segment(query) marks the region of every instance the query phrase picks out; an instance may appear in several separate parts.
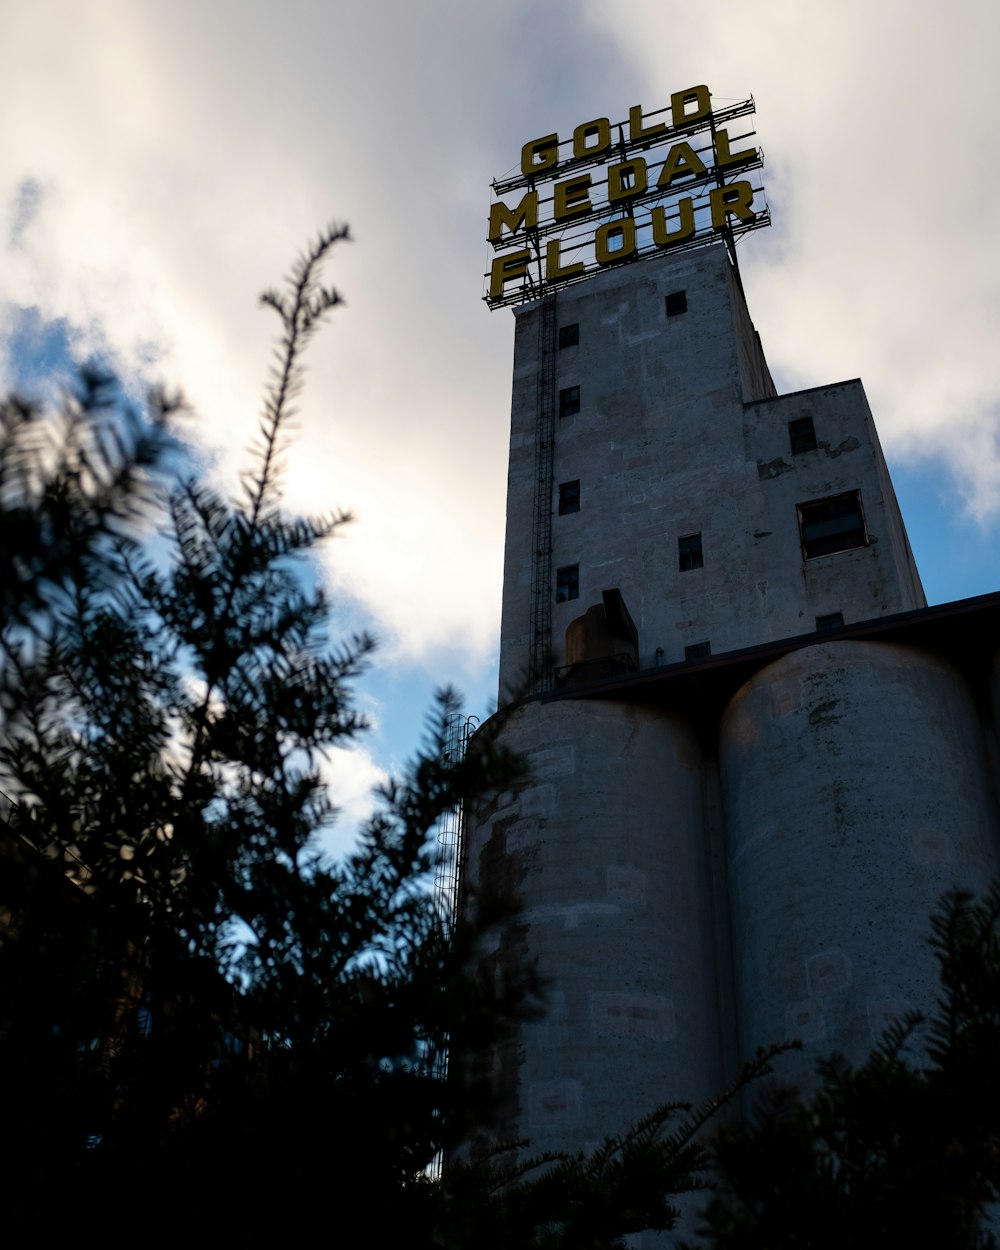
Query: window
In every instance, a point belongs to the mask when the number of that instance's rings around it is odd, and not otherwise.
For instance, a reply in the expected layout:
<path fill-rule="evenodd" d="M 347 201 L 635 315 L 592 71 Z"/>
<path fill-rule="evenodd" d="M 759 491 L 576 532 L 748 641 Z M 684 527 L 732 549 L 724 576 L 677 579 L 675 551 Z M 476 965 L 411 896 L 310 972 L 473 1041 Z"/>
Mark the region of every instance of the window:
<path fill-rule="evenodd" d="M 685 661 L 691 661 L 706 658 L 711 655 L 711 645 L 709 640 L 685 646 Z"/>
<path fill-rule="evenodd" d="M 556 602 L 560 603 L 579 598 L 579 565 L 558 568 L 557 574 Z"/>
<path fill-rule="evenodd" d="M 579 341 L 579 323 L 575 323 L 559 327 L 558 346 L 560 350 L 578 345 Z"/>
<path fill-rule="evenodd" d="M 817 448 L 816 436 L 812 417 L 807 416 L 789 422 L 788 427 L 792 454 L 808 452 Z"/>
<path fill-rule="evenodd" d="M 703 567 L 703 557 L 701 532 L 694 534 L 680 537 L 678 541 L 679 557 L 679 571 L 689 571 Z"/>
<path fill-rule="evenodd" d="M 665 301 L 667 318 L 683 314 L 687 311 L 687 302 L 686 291 L 682 290 L 673 292 L 667 295 Z"/>
<path fill-rule="evenodd" d="M 560 484 L 559 492 L 558 515 L 564 515 L 579 512 L 580 508 L 580 480 L 576 480 Z"/>
<path fill-rule="evenodd" d="M 816 617 L 816 632 L 827 632 L 838 628 L 844 625 L 844 620 L 842 612 L 830 613 L 832 614 L 821 615 Z"/>
<path fill-rule="evenodd" d="M 580 411 L 580 386 L 573 386 L 560 390 L 559 395 L 559 418 L 575 415 Z"/>
<path fill-rule="evenodd" d="M 868 542 L 859 492 L 854 491 L 826 499 L 797 505 L 802 545 L 807 559 L 865 546 Z"/>

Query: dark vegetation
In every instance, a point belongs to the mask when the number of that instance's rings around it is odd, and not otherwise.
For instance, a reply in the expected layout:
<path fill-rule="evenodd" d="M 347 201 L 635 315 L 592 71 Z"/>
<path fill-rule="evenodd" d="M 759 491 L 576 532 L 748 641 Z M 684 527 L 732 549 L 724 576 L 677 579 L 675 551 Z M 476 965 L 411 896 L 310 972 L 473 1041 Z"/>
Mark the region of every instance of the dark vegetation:
<path fill-rule="evenodd" d="M 235 501 L 196 480 L 169 481 L 177 402 L 154 396 L 148 421 L 121 403 L 112 379 L 90 371 L 57 415 L 12 398 L 0 408 L 0 488 L 4 621 L 0 657 L 0 787 L 10 799 L 0 866 L 0 1042 L 7 1229 L 70 1230 L 91 1210 L 138 1236 L 192 1230 L 201 1221 L 250 1241 L 345 1218 L 348 1203 L 387 1228 L 425 1224 L 431 1186 L 424 1175 L 442 1149 L 457 1142 L 477 1100 L 458 1071 L 443 1079 L 444 1046 L 456 1017 L 474 1042 L 514 1008 L 519 986 L 499 989 L 464 975 L 474 921 L 451 933 L 431 891 L 433 827 L 466 793 L 513 776 L 514 763 L 489 746 L 447 763 L 442 743 L 455 698 L 443 694 L 425 749 L 407 777 L 389 789 L 354 854 L 332 863 L 316 850 L 316 837 L 335 816 L 321 773 L 323 753 L 362 731 L 351 693 L 373 650 L 366 636 L 330 645 L 326 596 L 295 567 L 347 519 L 289 517 L 280 506 L 281 462 L 304 349 L 339 297 L 320 282 L 320 265 L 346 231 L 332 228 L 299 260 L 284 290 L 263 296 L 282 326 L 250 471 Z M 142 541 L 155 524 L 166 539 L 169 558 L 154 561 Z"/>
<path fill-rule="evenodd" d="M 280 505 L 281 465 L 304 349 L 339 297 L 320 282 L 320 266 L 347 231 L 330 228 L 301 259 L 282 290 L 263 297 L 281 321 L 281 336 L 250 471 L 236 500 L 177 474 L 176 400 L 154 395 L 144 416 L 124 404 L 112 379 L 91 369 L 56 414 L 14 397 L 0 403 L 0 791 L 0 1114 L 5 1231 L 14 1238 L 31 1233 L 159 1243 L 204 1232 L 250 1245 L 333 1237 L 412 1247 L 613 1247 L 629 1232 L 675 1226 L 677 1195 L 705 1186 L 706 1216 L 679 1228 L 693 1244 L 738 1247 L 981 1244 L 980 1217 L 1000 1186 L 1000 956 L 997 895 L 980 904 L 959 895 L 945 902 L 933 928 L 942 970 L 942 1006 L 930 1024 L 906 1021 L 857 1069 L 831 1058 L 810 1101 L 766 1081 L 775 1052 L 759 1057 L 736 1088 L 757 1077 L 757 1112 L 740 1128 L 717 1115 L 736 1090 L 701 1111 L 666 1106 L 592 1154 L 513 1163 L 510 1149 L 438 1172 L 438 1160 L 488 1117 L 488 1095 L 463 1057 L 481 1050 L 538 997 L 529 969 L 502 986 L 473 972 L 476 935 L 493 918 L 471 905 L 454 925 L 429 888 L 435 867 L 433 829 L 459 802 L 515 780 L 521 767 L 482 735 L 464 760 L 445 752 L 454 696 L 443 694 L 425 746 L 347 858 L 332 863 L 315 846 L 335 813 L 322 778 L 323 752 L 363 731 L 351 694 L 373 651 L 365 636 L 330 645 L 325 594 L 296 568 L 347 519 L 289 517 Z M 151 555 L 147 537 L 156 527 L 168 552 Z"/>

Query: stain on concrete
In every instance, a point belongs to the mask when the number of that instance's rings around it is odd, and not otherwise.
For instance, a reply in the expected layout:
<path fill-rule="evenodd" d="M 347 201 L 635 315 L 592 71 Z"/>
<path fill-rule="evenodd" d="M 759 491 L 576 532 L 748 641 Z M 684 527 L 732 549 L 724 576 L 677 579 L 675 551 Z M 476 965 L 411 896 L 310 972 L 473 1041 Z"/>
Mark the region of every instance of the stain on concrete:
<path fill-rule="evenodd" d="M 834 715 L 832 710 L 838 706 L 839 700 L 831 699 L 815 707 L 809 714 L 809 723 L 814 726 L 833 725 L 839 722 L 843 714 Z"/>
<path fill-rule="evenodd" d="M 772 479 L 792 470 L 793 466 L 789 464 L 783 459 L 779 457 L 778 459 L 768 462 L 757 461 L 757 467 L 758 475 L 761 480 L 767 480 Z"/>
<path fill-rule="evenodd" d="M 833 447 L 828 443 L 819 442 L 818 446 L 828 457 L 834 459 L 846 452 L 855 450 L 860 446 L 860 442 L 856 437 L 852 436 Z"/>

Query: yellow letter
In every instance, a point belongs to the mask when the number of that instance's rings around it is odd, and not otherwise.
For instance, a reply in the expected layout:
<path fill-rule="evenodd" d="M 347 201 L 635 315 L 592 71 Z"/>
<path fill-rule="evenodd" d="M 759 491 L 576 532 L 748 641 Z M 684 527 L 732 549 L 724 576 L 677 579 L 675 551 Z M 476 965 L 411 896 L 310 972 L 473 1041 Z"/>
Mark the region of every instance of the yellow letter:
<path fill-rule="evenodd" d="M 666 227 L 666 210 L 662 207 L 656 207 L 651 211 L 652 234 L 654 243 L 659 247 L 670 247 L 690 239 L 695 234 L 695 222 L 693 200 L 686 196 L 678 202 L 677 207 L 679 211 L 680 225 L 676 231 L 668 231 Z"/>
<path fill-rule="evenodd" d="M 574 130 L 573 141 L 573 156 L 579 158 L 600 156 L 611 147 L 611 132 L 609 118 L 599 118 L 579 126 Z M 596 136 L 596 143 L 588 146 L 588 139 L 592 136 Z"/>
<path fill-rule="evenodd" d="M 671 146 L 668 152 L 656 185 L 660 189 L 667 189 L 674 179 L 685 174 L 699 175 L 707 172 L 706 166 L 687 142 L 682 142 Z"/>
<path fill-rule="evenodd" d="M 501 201 L 492 205 L 490 211 L 488 241 L 495 242 L 500 239 L 504 228 L 515 234 L 520 228 L 529 229 L 536 227 L 538 223 L 538 191 L 531 191 L 526 193 L 516 207 L 511 208 Z"/>
<path fill-rule="evenodd" d="M 553 282 L 565 277 L 584 271 L 585 267 L 583 261 L 573 262 L 562 266 L 560 259 L 560 241 L 556 239 L 548 242 L 546 246 L 546 263 L 545 276 L 546 282 Z"/>
<path fill-rule="evenodd" d="M 556 165 L 558 160 L 558 134 L 551 134 L 525 144 L 522 149 L 521 166 L 522 173 L 528 177 Z"/>
<path fill-rule="evenodd" d="M 731 151 L 727 130 L 721 129 L 716 132 L 716 163 L 719 168 L 724 168 L 744 164 L 757 158 L 757 149 L 752 147 L 735 153 Z"/>
<path fill-rule="evenodd" d="M 744 221 L 754 221 L 755 215 L 751 206 L 754 190 L 748 181 L 741 181 L 719 188 L 713 188 L 710 193 L 712 229 L 719 230 L 726 228 L 728 216 L 733 215 Z"/>
<path fill-rule="evenodd" d="M 554 184 L 554 207 L 553 214 L 557 222 L 592 211 L 592 207 L 588 194 L 588 189 L 591 184 L 591 177 L 588 173 Z"/>
<path fill-rule="evenodd" d="M 647 169 L 645 160 L 640 157 L 608 167 L 608 201 L 612 203 L 632 198 L 643 193 L 647 187 Z"/>
<path fill-rule="evenodd" d="M 595 257 L 598 263 L 604 265 L 625 259 L 634 254 L 636 247 L 635 221 L 630 217 L 624 217 L 602 224 L 595 233 Z M 610 249 L 610 240 L 615 237 L 620 237 L 623 245 L 619 248 Z"/>
<path fill-rule="evenodd" d="M 489 298 L 494 299 L 502 296 L 505 283 L 512 280 L 526 275 L 530 254 L 527 248 L 494 258 L 491 267 L 489 290 Z"/>
<path fill-rule="evenodd" d="M 657 122 L 647 127 L 643 127 L 643 117 L 641 105 L 630 107 L 629 114 L 629 135 L 631 142 L 651 137 L 665 132 L 667 127 L 665 122 Z"/>
<path fill-rule="evenodd" d="M 709 90 L 706 85 L 700 85 L 671 95 L 671 109 L 673 125 L 678 126 L 702 119 L 711 114 L 711 102 Z M 693 111 L 688 112 L 688 106 L 691 102 L 695 106 Z"/>

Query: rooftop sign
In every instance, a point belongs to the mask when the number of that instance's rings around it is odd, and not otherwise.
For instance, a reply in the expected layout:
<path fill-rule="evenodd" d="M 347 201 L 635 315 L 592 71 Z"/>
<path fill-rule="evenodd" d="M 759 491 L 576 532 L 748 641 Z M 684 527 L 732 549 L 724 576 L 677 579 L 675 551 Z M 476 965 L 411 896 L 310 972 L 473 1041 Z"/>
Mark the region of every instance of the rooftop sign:
<path fill-rule="evenodd" d="M 612 124 L 608 118 L 597 118 L 577 126 L 569 140 L 550 133 L 523 145 L 519 173 L 491 183 L 498 198 L 490 210 L 488 240 L 498 254 L 491 263 L 485 300 L 491 308 L 524 302 L 584 278 L 605 268 L 675 248 L 691 248 L 724 238 L 735 261 L 735 237 L 771 222 L 761 189 L 750 176 L 763 166 L 758 149 L 748 143 L 755 131 L 731 134 L 732 124 L 754 112 L 753 98 L 713 111 L 709 89 L 702 85 L 672 94 L 669 107 L 646 115 L 639 104 L 629 109 L 628 121 Z"/>

